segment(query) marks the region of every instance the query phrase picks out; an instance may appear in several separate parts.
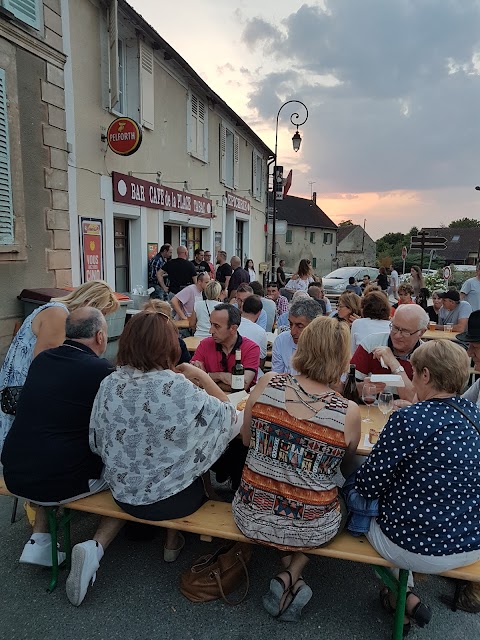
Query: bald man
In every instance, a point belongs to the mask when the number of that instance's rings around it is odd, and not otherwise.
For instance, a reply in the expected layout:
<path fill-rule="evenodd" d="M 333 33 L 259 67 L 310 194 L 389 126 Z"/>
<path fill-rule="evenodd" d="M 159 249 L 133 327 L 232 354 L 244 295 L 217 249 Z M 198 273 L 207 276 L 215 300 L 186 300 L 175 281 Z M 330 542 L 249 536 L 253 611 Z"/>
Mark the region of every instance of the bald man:
<path fill-rule="evenodd" d="M 250 283 L 250 278 L 249 273 L 241 267 L 241 259 L 237 256 L 233 256 L 230 262 L 232 270 L 232 275 L 228 284 L 228 293 L 229 299 L 235 298 L 238 287 L 241 283 Z"/>
<path fill-rule="evenodd" d="M 189 285 L 197 283 L 197 273 L 195 267 L 188 259 L 188 249 L 184 246 L 177 247 L 177 258 L 168 261 L 157 273 L 158 280 L 163 291 L 171 297 L 177 294 L 183 289 Z M 168 274 L 170 284 L 168 288 L 163 277 Z"/>

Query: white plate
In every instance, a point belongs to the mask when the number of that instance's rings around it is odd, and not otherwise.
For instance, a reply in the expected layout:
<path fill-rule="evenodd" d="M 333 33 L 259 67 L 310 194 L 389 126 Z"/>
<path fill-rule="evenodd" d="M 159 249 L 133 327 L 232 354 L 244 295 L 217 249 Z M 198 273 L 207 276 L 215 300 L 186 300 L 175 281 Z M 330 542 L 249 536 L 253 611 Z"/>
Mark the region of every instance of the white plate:
<path fill-rule="evenodd" d="M 405 385 L 401 376 L 393 374 L 373 374 L 369 376 L 372 383 L 380 382 L 392 387 L 404 387 Z"/>

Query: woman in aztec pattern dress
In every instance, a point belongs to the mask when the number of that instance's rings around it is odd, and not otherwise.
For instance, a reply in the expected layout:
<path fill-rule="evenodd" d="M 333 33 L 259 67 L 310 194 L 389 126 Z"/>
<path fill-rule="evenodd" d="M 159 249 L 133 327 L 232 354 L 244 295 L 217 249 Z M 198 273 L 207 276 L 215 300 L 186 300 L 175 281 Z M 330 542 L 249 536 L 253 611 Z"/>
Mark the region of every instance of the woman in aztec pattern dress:
<path fill-rule="evenodd" d="M 242 433 L 243 441 L 249 448 L 240 486 L 233 501 L 233 512 L 236 523 L 244 534 L 255 541 L 281 549 L 283 570 L 271 580 L 269 592 L 263 598 L 264 607 L 273 616 L 285 621 L 296 621 L 313 594 L 300 575 L 309 558 L 300 550 L 322 546 L 332 540 L 342 529 L 345 523 L 346 510 L 339 495 L 334 477 L 340 465 L 345 476 L 353 470 L 353 460 L 360 437 L 360 414 L 357 405 L 344 399 L 328 386 L 338 382 L 342 373 L 347 370 L 350 356 L 350 334 L 347 324 L 328 317 L 317 317 L 303 331 L 292 363 L 298 375 L 271 373 L 261 378 L 247 402 Z"/>

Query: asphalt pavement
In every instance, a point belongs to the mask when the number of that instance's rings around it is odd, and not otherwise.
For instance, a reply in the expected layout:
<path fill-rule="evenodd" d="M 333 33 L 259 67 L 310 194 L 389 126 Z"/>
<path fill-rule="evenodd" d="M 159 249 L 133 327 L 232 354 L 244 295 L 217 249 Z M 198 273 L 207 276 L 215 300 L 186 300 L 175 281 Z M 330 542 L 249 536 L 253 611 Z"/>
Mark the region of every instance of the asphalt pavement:
<path fill-rule="evenodd" d="M 98 572 L 95 584 L 90 588 L 82 605 L 76 609 L 68 602 L 65 592 L 66 571 L 61 572 L 57 589 L 51 594 L 46 592 L 49 570 L 20 564 L 18 560 L 30 530 L 21 506 L 16 524 L 10 524 L 12 499 L 0 495 L 0 526 L 2 534 L 0 549 L 0 640 L 103 640 L 120 639 L 149 640 L 260 640 L 274 638 L 278 640 L 306 639 L 331 640 L 387 640 L 391 638 L 392 618 L 380 608 L 378 597 L 379 583 L 370 567 L 351 562 L 313 557 L 304 574 L 314 593 L 300 624 L 283 623 L 271 618 L 262 608 L 261 597 L 267 590 L 270 579 L 279 568 L 278 554 L 272 549 L 255 547 L 250 568 L 251 586 L 247 600 L 233 608 L 220 601 L 193 605 L 180 594 L 179 585 L 180 573 L 189 567 L 194 559 L 218 546 L 221 542 L 203 543 L 197 536 L 186 534 L 187 544 L 176 563 L 165 564 L 162 557 L 163 533 L 160 529 L 156 539 L 146 542 L 130 542 L 122 531 L 106 553 Z M 426 629 L 415 628 L 408 637 L 413 639 L 480 640 L 480 614 L 452 613 L 438 601 L 439 594 L 453 592 L 453 582 L 431 575 L 417 585 L 418 594 L 433 608 L 433 619 Z M 78 513 L 72 525 L 73 543 L 91 538 L 97 521 L 94 516 Z"/>

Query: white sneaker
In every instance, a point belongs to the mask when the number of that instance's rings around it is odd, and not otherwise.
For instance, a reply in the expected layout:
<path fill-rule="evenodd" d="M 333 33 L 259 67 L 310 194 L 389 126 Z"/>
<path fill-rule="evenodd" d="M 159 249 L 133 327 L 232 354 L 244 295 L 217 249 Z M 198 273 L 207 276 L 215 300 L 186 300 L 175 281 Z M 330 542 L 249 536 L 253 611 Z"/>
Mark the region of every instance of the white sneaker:
<path fill-rule="evenodd" d="M 52 545 L 51 541 L 45 545 L 41 545 L 31 538 L 25 545 L 19 560 L 20 563 L 30 564 L 35 565 L 48 567 L 52 567 Z M 57 551 L 58 565 L 60 565 L 65 559 L 67 555 L 63 552 Z"/>
<path fill-rule="evenodd" d="M 74 546 L 72 551 L 71 568 L 66 584 L 66 591 L 69 601 L 75 606 L 79 606 L 85 598 L 89 585 L 94 583 L 99 566 L 99 562 L 97 552 L 97 543 L 93 540 L 88 540 Z"/>

